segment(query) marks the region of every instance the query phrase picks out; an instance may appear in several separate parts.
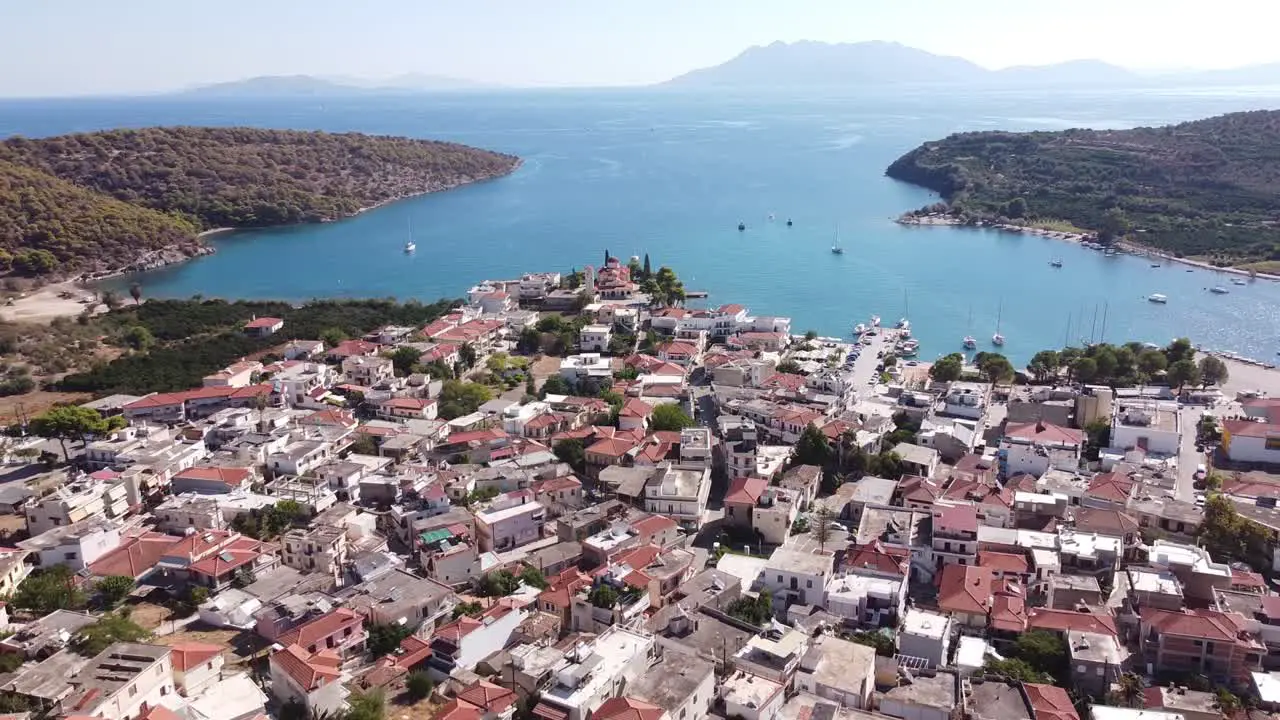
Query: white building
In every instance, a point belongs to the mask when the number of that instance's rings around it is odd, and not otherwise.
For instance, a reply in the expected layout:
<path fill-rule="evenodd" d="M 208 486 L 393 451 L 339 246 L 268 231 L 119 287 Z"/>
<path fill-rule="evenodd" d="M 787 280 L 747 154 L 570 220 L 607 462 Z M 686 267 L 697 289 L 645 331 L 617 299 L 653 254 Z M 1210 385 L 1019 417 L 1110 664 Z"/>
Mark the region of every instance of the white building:
<path fill-rule="evenodd" d="M 911 608 L 905 612 L 902 626 L 898 634 L 898 652 L 901 656 L 920 658 L 928 662 L 928 667 L 940 667 L 948 664 L 949 648 L 952 632 L 952 619 L 947 615 Z"/>
<path fill-rule="evenodd" d="M 606 325 L 587 325 L 580 330 L 578 342 L 579 350 L 585 353 L 593 352 L 598 353 L 604 353 L 608 351 L 612 333 L 611 328 Z"/>
<path fill-rule="evenodd" d="M 75 710 L 80 714 L 111 720 L 125 720 L 138 717 L 144 708 L 160 704 L 162 699 L 175 692 L 169 647 L 135 643 L 117 642 L 111 645 L 92 659 L 70 680 L 83 692 Z"/>
<path fill-rule="evenodd" d="M 1083 450 L 1084 440 L 1082 431 L 1063 427 L 1041 421 L 1021 424 L 1008 424 L 1000 445 L 1001 474 L 1006 478 L 1025 473 L 1040 477 L 1051 468 L 1071 472 L 1077 471 Z"/>
<path fill-rule="evenodd" d="M 785 546 L 775 549 L 764 567 L 762 578 L 763 585 L 770 590 L 775 600 L 775 608 L 779 609 L 790 604 L 821 604 L 825 598 L 828 584 L 834 576 L 834 559 L 832 555 L 801 552 Z"/>
<path fill-rule="evenodd" d="M 549 687 L 542 691 L 539 704 L 548 706 L 551 713 L 559 712 L 565 715 L 565 720 L 585 720 L 608 699 L 622 693 L 623 689 L 646 671 L 654 655 L 655 642 L 653 636 L 647 633 L 614 626 L 599 635 L 593 642 L 580 644 L 569 650 L 564 661 L 554 669 L 554 679 Z"/>
<path fill-rule="evenodd" d="M 561 362 L 559 371 L 562 378 L 570 383 L 575 384 L 588 379 L 612 383 L 612 370 L 609 358 L 603 357 L 598 353 L 583 353 L 565 357 Z"/>
<path fill-rule="evenodd" d="M 30 536 L 36 536 L 55 528 L 68 526 L 88 519 L 117 518 L 124 516 L 128 510 L 127 492 L 124 484 L 118 481 L 101 481 L 86 476 L 72 482 L 59 486 L 51 493 L 32 502 L 26 509 L 27 528 Z"/>
<path fill-rule="evenodd" d="M 531 490 L 520 490 L 497 498 L 487 509 L 475 513 L 477 541 L 482 551 L 504 552 L 540 539 L 547 515 L 547 510 L 542 504 L 537 502 Z"/>
<path fill-rule="evenodd" d="M 1280 425 L 1267 422 L 1256 422 L 1249 420 L 1230 420 L 1222 422 L 1222 449 L 1228 458 L 1235 462 L 1275 464 L 1280 464 Z"/>
<path fill-rule="evenodd" d="M 644 509 L 648 512 L 667 516 L 679 523 L 683 528 L 700 529 L 705 513 L 711 485 L 710 469 L 702 466 L 687 466 L 679 464 L 661 463 L 657 472 L 646 482 L 644 489 Z"/>
<path fill-rule="evenodd" d="M 342 360 L 342 370 L 344 375 L 352 383 L 366 387 L 371 387 L 394 377 L 394 365 L 390 359 L 378 356 L 352 355 Z"/>
<path fill-rule="evenodd" d="M 1124 401 L 1117 403 L 1112 422 L 1110 447 L 1128 450 L 1140 449 L 1149 454 L 1171 456 L 1178 455 L 1181 439 L 1180 419 L 1176 403 L 1143 400 L 1139 401 Z"/>
<path fill-rule="evenodd" d="M 307 475 L 332 459 L 333 447 L 329 442 L 314 440 L 298 440 L 287 445 L 280 451 L 267 456 L 267 463 L 276 475 Z"/>
<path fill-rule="evenodd" d="M 57 565 L 65 565 L 73 571 L 78 572 L 121 545 L 120 526 L 115 522 L 100 518 L 91 518 L 72 525 L 57 527 L 18 543 L 19 548 L 36 553 L 38 566 L 47 568 Z"/>
<path fill-rule="evenodd" d="M 957 381 L 950 384 L 943 399 L 944 414 L 972 419 L 979 419 L 983 417 L 986 411 L 988 386 L 984 384 Z"/>

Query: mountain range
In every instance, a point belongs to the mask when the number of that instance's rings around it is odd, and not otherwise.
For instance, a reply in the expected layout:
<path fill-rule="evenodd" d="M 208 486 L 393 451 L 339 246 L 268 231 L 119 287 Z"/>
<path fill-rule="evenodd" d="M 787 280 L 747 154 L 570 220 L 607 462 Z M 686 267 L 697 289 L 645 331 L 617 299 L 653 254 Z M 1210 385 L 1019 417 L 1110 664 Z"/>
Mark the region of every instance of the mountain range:
<path fill-rule="evenodd" d="M 338 96 L 373 94 L 393 94 L 466 90 L 495 89 L 491 85 L 450 77 L 411 73 L 383 80 L 373 80 L 344 77 L 324 77 L 305 75 L 261 76 L 188 88 L 175 93 L 183 96 L 223 98 Z"/>
<path fill-rule="evenodd" d="M 1098 60 L 1079 60 L 1041 66 L 1019 66 L 991 71 L 963 58 L 935 54 L 891 42 L 830 43 L 802 41 L 793 43 L 776 42 L 766 46 L 754 46 L 722 64 L 686 73 L 660 84 L 664 87 L 697 89 L 738 87 L 743 88 L 860 86 L 911 83 L 961 84 L 976 87 L 1045 87 L 1141 85 L 1241 85 L 1280 83 L 1280 64 L 1253 66 L 1229 70 L 1195 71 L 1160 74 L 1139 73 Z"/>

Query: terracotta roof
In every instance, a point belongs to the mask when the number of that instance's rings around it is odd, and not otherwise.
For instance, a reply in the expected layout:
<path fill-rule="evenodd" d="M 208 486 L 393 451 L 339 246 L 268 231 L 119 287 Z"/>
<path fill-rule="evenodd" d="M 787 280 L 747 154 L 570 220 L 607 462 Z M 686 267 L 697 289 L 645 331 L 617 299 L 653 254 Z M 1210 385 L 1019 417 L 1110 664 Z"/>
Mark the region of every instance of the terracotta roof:
<path fill-rule="evenodd" d="M 175 546 L 182 539 L 161 533 L 148 532 L 141 535 L 125 539 L 120 546 L 99 558 L 88 566 L 89 571 L 96 577 L 123 576 L 138 579 L 154 568 L 169 549 Z"/>
<path fill-rule="evenodd" d="M 1123 536 L 1137 532 L 1140 527 L 1139 522 L 1129 514 L 1119 510 L 1087 508 L 1074 508 L 1076 530 Z"/>
<path fill-rule="evenodd" d="M 697 347 L 691 344 L 673 341 L 662 344 L 657 347 L 658 355 L 679 356 L 683 356 L 692 357 L 697 355 L 698 351 Z"/>
<path fill-rule="evenodd" d="M 949 532 L 965 532 L 976 533 L 979 525 L 976 508 L 970 505 L 957 505 L 951 506 L 937 505 L 932 510 L 933 526 L 935 531 L 940 529 Z"/>
<path fill-rule="evenodd" d="M 1028 572 L 1028 563 L 1025 555 L 987 551 L 980 551 L 977 556 L 977 565 L 998 572 L 1024 574 Z"/>
<path fill-rule="evenodd" d="M 161 705 L 157 705 L 146 709 L 138 715 L 138 720 L 182 720 L 182 717 L 168 708 Z"/>
<path fill-rule="evenodd" d="M 516 702 L 516 695 L 512 690 L 481 680 L 458 691 L 456 697 L 490 713 L 499 714 Z"/>
<path fill-rule="evenodd" d="M 338 409 L 327 409 L 314 412 L 298 419 L 298 423 L 304 425 L 333 425 L 353 428 L 359 424 L 352 412 Z"/>
<path fill-rule="evenodd" d="M 123 410 L 133 410 L 181 404 L 196 400 L 229 399 L 237 399 L 250 398 L 271 393 L 273 387 L 269 384 L 259 384 L 245 387 L 228 387 L 224 386 L 204 387 L 185 391 L 170 393 L 159 393 L 144 397 L 124 406 Z"/>
<path fill-rule="evenodd" d="M 284 645 L 296 644 L 306 647 L 319 642 L 332 635 L 342 632 L 345 628 L 349 627 L 362 632 L 363 617 L 353 610 L 340 607 L 289 630 L 276 639 L 279 644 Z"/>
<path fill-rule="evenodd" d="M 533 487 L 535 493 L 555 492 L 555 491 L 575 489 L 582 487 L 582 482 L 577 478 L 573 476 L 563 476 L 561 477 L 551 478 L 537 482 Z"/>
<path fill-rule="evenodd" d="M 952 476 L 959 475 L 971 476 L 975 479 L 980 478 L 994 479 L 997 471 L 993 461 L 980 455 L 970 453 L 961 457 L 954 466 L 952 470 Z"/>
<path fill-rule="evenodd" d="M 240 537 L 238 533 L 218 530 L 205 530 L 180 537 L 165 550 L 164 557 L 174 557 L 184 559 L 188 562 L 194 562 L 206 556 L 210 553 L 227 545 L 232 541 Z"/>
<path fill-rule="evenodd" d="M 263 555 L 261 542 L 251 538 L 243 537 L 232 541 L 218 551 L 190 564 L 187 570 L 214 578 L 218 578 L 240 567 L 253 562 Z"/>
<path fill-rule="evenodd" d="M 1081 612 L 1044 608 L 1033 608 L 1029 611 L 1028 622 L 1030 628 L 1065 632 L 1069 630 L 1081 632 L 1103 633 L 1117 636 L 1117 629 L 1115 617 L 1109 614 L 1089 612 Z"/>
<path fill-rule="evenodd" d="M 624 696 L 622 697 L 612 697 L 602 703 L 592 715 L 593 720 L 660 720 L 666 714 L 663 708 L 638 700 Z"/>
<path fill-rule="evenodd" d="M 376 343 L 360 340 L 345 340 L 329 350 L 328 354 L 335 357 L 342 357 L 371 355 L 377 352 L 381 346 Z"/>
<path fill-rule="evenodd" d="M 1164 610 L 1158 608 L 1144 607 L 1140 613 L 1142 623 L 1157 629 L 1160 633 L 1212 641 L 1235 642 L 1241 628 L 1230 614 L 1209 610 L 1186 610 L 1179 612 Z"/>
<path fill-rule="evenodd" d="M 1249 420 L 1224 420 L 1222 424 L 1225 432 L 1233 437 L 1243 437 L 1264 438 L 1280 436 L 1280 424 L 1257 422 Z"/>
<path fill-rule="evenodd" d="M 619 417 L 642 418 L 647 418 L 653 413 L 653 407 L 649 404 L 641 400 L 634 398 L 627 400 L 619 412 Z"/>
<path fill-rule="evenodd" d="M 757 504 L 769 486 L 769 481 L 758 478 L 739 478 L 731 483 L 724 498 L 724 503 L 739 503 L 748 504 L 753 506 Z"/>
<path fill-rule="evenodd" d="M 341 675 L 341 671 L 320 661 L 319 655 L 310 655 L 301 647 L 295 644 L 290 644 L 270 656 L 270 661 L 279 666 L 305 691 L 310 692 L 330 682 L 337 681 Z"/>
<path fill-rule="evenodd" d="M 565 570 L 559 575 L 547 579 L 550 585 L 537 596 L 539 605 L 549 603 L 560 609 L 564 609 L 570 607 L 574 595 L 578 590 L 591 584 L 591 579 L 574 567 Z"/>
<path fill-rule="evenodd" d="M 990 570 L 982 567 L 951 564 L 944 567 L 939 579 L 938 606 L 942 611 L 986 615 L 992 607 L 992 594 L 993 576 Z"/>
<path fill-rule="evenodd" d="M 921 504 L 931 504 L 939 498 L 943 492 L 940 484 L 928 478 L 912 475 L 903 475 L 898 484 L 898 489 L 904 502 L 909 500 Z"/>
<path fill-rule="evenodd" d="M 650 515 L 632 523 L 631 526 L 640 536 L 657 534 L 664 531 L 678 526 L 678 523 L 669 517 L 658 515 Z"/>
<path fill-rule="evenodd" d="M 909 569 L 910 559 L 910 552 L 904 548 L 885 547 L 878 539 L 868 544 L 851 546 L 845 554 L 844 568 L 850 573 L 857 574 L 859 570 L 871 570 L 906 577 Z"/>
<path fill-rule="evenodd" d="M 546 428 L 555 426 L 561 419 L 559 415 L 549 412 L 535 416 L 525 423 L 525 430 L 533 430 Z"/>
<path fill-rule="evenodd" d="M 190 480 L 219 482 L 229 487 L 239 487 L 252 477 L 252 472 L 249 468 L 213 466 L 195 466 L 185 469 L 172 477 L 176 480 Z"/>
<path fill-rule="evenodd" d="M 1026 631 L 1027 619 L 1027 608 L 1025 600 L 1025 589 L 1016 581 L 997 582 L 998 589 L 994 594 L 992 607 L 990 615 L 990 624 L 994 629 L 1011 632 L 1020 633 Z"/>
<path fill-rule="evenodd" d="M 1057 686 L 1045 684 L 1024 683 L 1023 686 L 1032 709 L 1035 720 L 1080 720 L 1079 716 L 1069 695 L 1065 689 Z"/>
<path fill-rule="evenodd" d="M 475 442 L 490 442 L 502 439 L 508 437 L 507 433 L 500 428 L 485 429 L 455 433 L 451 433 L 446 440 L 446 444 L 450 445 Z"/>
<path fill-rule="evenodd" d="M 443 705 L 435 715 L 435 720 L 481 720 L 484 714 L 482 711 L 469 703 L 463 702 L 455 699 Z"/>
<path fill-rule="evenodd" d="M 1027 423 L 1006 425 L 1005 437 L 1020 439 L 1042 444 L 1081 445 L 1083 434 L 1081 430 L 1072 429 L 1044 422 L 1031 422 Z"/>
<path fill-rule="evenodd" d="M 617 458 L 623 456 L 631 450 L 637 445 L 636 441 L 619 439 L 606 438 L 598 441 L 587 447 L 585 452 L 589 454 L 596 454 L 611 458 Z"/>
<path fill-rule="evenodd" d="M 1259 477 L 1250 473 L 1237 478 L 1233 475 L 1223 480 L 1221 490 L 1225 494 L 1253 498 L 1263 497 L 1280 498 L 1280 483 L 1270 479 L 1266 476 Z"/>
<path fill-rule="evenodd" d="M 805 386 L 806 379 L 803 376 L 791 373 L 775 373 L 768 378 L 762 383 L 762 387 L 769 388 L 782 388 L 794 392 L 798 391 Z"/>
<path fill-rule="evenodd" d="M 260 317 L 244 323 L 244 329 L 265 329 L 284 323 L 283 319 L 272 317 Z"/>
<path fill-rule="evenodd" d="M 436 401 L 432 399 L 399 397 L 386 400 L 379 404 L 384 407 L 413 410 L 422 410 L 436 404 Z"/>
<path fill-rule="evenodd" d="M 1130 498 L 1134 487 L 1136 483 L 1125 475 L 1115 472 L 1098 474 L 1092 479 L 1085 493 L 1086 496 L 1103 499 L 1118 503 L 1126 503 Z"/>
<path fill-rule="evenodd" d="M 1246 570 L 1232 568 L 1232 581 L 1231 585 L 1233 589 L 1238 588 L 1248 591 L 1252 591 L 1260 589 L 1264 590 L 1267 586 L 1263 577 L 1258 573 Z"/>
<path fill-rule="evenodd" d="M 223 647 L 206 643 L 190 642 L 181 642 L 171 646 L 171 660 L 174 671 L 185 672 L 211 660 L 222 652 Z"/>
<path fill-rule="evenodd" d="M 1002 487 L 994 481 L 972 480 L 962 478 L 952 479 L 943 494 L 944 499 L 998 506 L 1008 508 L 1012 506 L 1014 490 L 1010 487 Z"/>

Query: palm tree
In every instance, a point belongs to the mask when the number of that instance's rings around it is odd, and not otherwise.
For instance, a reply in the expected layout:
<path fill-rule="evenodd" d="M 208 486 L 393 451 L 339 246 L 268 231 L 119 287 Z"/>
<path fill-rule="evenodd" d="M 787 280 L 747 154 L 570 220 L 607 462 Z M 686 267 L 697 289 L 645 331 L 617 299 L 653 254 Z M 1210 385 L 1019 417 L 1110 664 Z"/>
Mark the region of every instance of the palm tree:
<path fill-rule="evenodd" d="M 1130 672 L 1121 676 L 1118 682 L 1119 690 L 1119 694 L 1125 705 L 1132 708 L 1141 707 L 1143 698 L 1144 687 L 1140 677 L 1134 673 Z"/>

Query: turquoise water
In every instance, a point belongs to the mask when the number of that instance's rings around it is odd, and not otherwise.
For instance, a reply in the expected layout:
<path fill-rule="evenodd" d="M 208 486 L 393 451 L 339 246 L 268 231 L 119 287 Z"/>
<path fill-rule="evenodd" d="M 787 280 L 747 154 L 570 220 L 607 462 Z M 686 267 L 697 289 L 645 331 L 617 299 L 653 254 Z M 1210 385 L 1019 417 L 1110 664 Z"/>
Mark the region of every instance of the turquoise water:
<path fill-rule="evenodd" d="M 758 314 L 790 315 L 795 329 L 841 335 L 874 312 L 892 322 L 908 309 L 925 358 L 956 350 L 967 331 L 986 344 L 1001 312 L 1006 354 L 1023 362 L 1038 349 L 1081 338 L 1162 342 L 1183 334 L 1202 344 L 1270 360 L 1280 348 L 1280 285 L 1264 281 L 1237 288 L 1220 274 L 1171 266 L 1154 269 L 1143 258 L 1108 258 L 1063 242 L 984 231 L 901 227 L 891 221 L 899 212 L 933 201 L 930 193 L 884 178 L 883 167 L 919 142 L 957 131 L 998 128 L 1030 129 L 1151 124 L 1280 105 L 1280 89 L 1248 92 L 970 95 L 897 94 L 812 97 L 661 94 L 648 91 L 554 91 L 373 99 L 262 101 L 91 100 L 0 102 L 0 134 L 44 135 L 109 127 L 163 124 L 230 124 L 386 133 L 454 140 L 519 154 L 527 162 L 514 176 L 460 190 L 403 201 L 340 223 L 220 235 L 212 256 L 138 277 L 146 295 L 282 298 L 389 296 L 426 299 L 459 295 L 477 280 L 600 263 L 606 249 L 621 257 L 649 253 L 654 263 L 674 266 L 690 288 L 711 291 L 711 303 L 741 302 Z M 840 257 L 828 252 L 837 226 L 846 252 Z M 411 220 L 418 253 L 402 253 Z M 1164 307 L 1142 299 L 1156 292 L 1170 296 Z M 1229 295 L 1210 295 L 1208 286 L 1229 286 Z M 1057 256 L 1065 262 L 1060 270 L 1047 264 Z"/>

